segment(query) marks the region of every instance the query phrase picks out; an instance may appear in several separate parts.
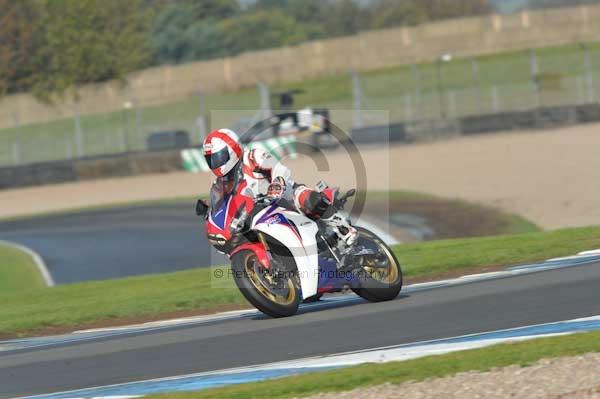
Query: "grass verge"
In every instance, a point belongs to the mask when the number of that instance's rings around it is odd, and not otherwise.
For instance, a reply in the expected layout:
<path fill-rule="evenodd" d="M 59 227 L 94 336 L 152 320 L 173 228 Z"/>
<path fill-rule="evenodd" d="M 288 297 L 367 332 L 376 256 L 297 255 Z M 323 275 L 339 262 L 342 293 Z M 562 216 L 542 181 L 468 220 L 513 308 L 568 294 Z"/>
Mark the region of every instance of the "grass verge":
<path fill-rule="evenodd" d="M 578 355 L 591 352 L 600 352 L 600 332 L 592 332 L 559 337 L 546 338 L 525 342 L 497 345 L 487 348 L 464 351 L 400 362 L 392 362 L 384 364 L 367 364 L 326 372 L 309 374 L 255 383 L 244 384 L 192 393 L 175 393 L 149 396 L 156 399 L 187 399 L 216 398 L 227 399 L 250 398 L 288 398 L 305 396 L 318 393 L 347 391 L 355 388 L 388 383 L 398 384 L 409 381 L 421 381 L 425 379 L 447 376 L 469 371 L 486 371 L 492 368 L 513 365 L 527 366 L 541 359 Z"/>
<path fill-rule="evenodd" d="M 109 325 L 117 323 L 146 320 L 178 312 L 208 312 L 247 304 L 228 278 L 212 278 L 216 269 L 205 268 L 173 273 L 66 285 L 44 290 L 0 294 L 0 336 L 6 337 L 23 336 L 52 332 L 54 328 L 74 328 L 100 322 Z M 434 278 L 442 275 L 492 266 L 505 266 L 573 254 L 580 251 L 600 248 L 600 226 L 507 236 L 446 240 L 398 246 L 394 250 L 402 263 L 407 278 Z"/>
<path fill-rule="evenodd" d="M 29 292 L 31 290 L 43 288 L 45 287 L 43 279 L 30 256 L 18 249 L 8 245 L 0 244 L 0 296 L 13 293 Z"/>

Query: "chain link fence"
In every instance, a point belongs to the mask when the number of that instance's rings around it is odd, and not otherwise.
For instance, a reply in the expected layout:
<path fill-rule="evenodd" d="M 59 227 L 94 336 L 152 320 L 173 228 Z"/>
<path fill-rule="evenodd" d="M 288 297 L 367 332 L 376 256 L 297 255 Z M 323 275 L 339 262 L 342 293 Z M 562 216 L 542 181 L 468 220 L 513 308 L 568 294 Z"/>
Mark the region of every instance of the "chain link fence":
<path fill-rule="evenodd" d="M 13 127 L 0 130 L 0 166 L 8 166 L 121 153 L 148 150 L 148 137 L 161 132 L 187 132 L 191 146 L 200 143 L 205 134 L 209 110 L 228 107 L 254 110 L 260 108 L 260 100 L 254 90 L 245 90 L 234 94 L 212 95 L 208 96 L 199 91 L 194 95 L 185 100 L 164 104 L 137 101 L 133 92 L 129 100 L 119 104 L 121 110 L 113 112 L 80 114 L 78 107 L 73 105 L 71 114 L 61 119 L 41 123 L 25 125 L 20 124 L 18 112 L 11 113 Z M 224 121 L 231 125 L 237 121 Z"/>
<path fill-rule="evenodd" d="M 380 71 L 329 77 L 298 84 L 306 90 L 300 97 L 301 105 L 331 108 L 331 118 L 339 126 L 346 129 L 377 123 L 369 120 L 369 113 L 360 110 L 388 110 L 390 122 L 410 122 L 458 118 L 464 116 L 492 114 L 561 105 L 573 105 L 597 102 L 600 94 L 600 45 L 575 45 L 564 47 L 486 56 L 472 59 L 464 58 L 454 59 L 452 54 L 444 54 L 435 63 L 390 68 Z M 205 95 L 199 87 L 196 94 L 186 99 L 165 104 L 164 97 L 158 102 L 138 101 L 134 90 L 126 89 L 127 101 L 115 96 L 113 107 L 120 111 L 81 114 L 77 105 L 72 106 L 67 115 L 62 109 L 62 119 L 33 124 L 22 124 L 16 111 L 8 112 L 11 128 L 0 129 L 0 166 L 8 166 L 147 150 L 148 138 L 158 132 L 186 131 L 191 145 L 199 145 L 206 132 L 206 127 L 216 124 L 241 130 L 264 115 L 255 110 L 270 108 L 268 90 L 261 83 L 257 87 L 229 93 Z M 208 121 L 212 110 L 248 110 L 237 113 L 223 113 L 229 116 L 227 120 Z M 336 118 L 336 110 L 355 110 L 353 120 L 341 123 Z"/>
<path fill-rule="evenodd" d="M 542 107 L 596 103 L 600 87 L 600 47 L 581 46 L 565 47 L 559 51 L 552 49 L 514 53 L 509 55 L 497 55 L 473 59 L 453 59 L 451 54 L 443 54 L 436 63 L 425 65 L 415 65 L 394 69 L 387 72 L 367 73 L 353 76 L 355 109 L 389 109 L 391 122 L 408 122 L 441 119 L 452 119 L 466 116 L 492 114 L 513 111 L 524 111 Z M 368 123 L 357 116 L 357 125 Z"/>

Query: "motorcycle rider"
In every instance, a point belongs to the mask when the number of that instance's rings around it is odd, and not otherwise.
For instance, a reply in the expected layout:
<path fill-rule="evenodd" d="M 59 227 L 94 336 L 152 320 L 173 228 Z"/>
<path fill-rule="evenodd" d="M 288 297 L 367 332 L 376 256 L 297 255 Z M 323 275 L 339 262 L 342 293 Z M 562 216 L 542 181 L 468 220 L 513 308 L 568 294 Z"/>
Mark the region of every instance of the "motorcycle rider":
<path fill-rule="evenodd" d="M 238 168 L 242 168 L 243 176 L 249 189 L 249 195 L 255 197 L 261 194 L 276 198 L 284 198 L 295 205 L 296 210 L 314 220 L 320 219 L 335 229 L 347 246 L 351 246 L 357 239 L 357 230 L 349 224 L 346 219 L 336 211 L 331 202 L 325 195 L 302 184 L 298 184 L 293 181 L 290 169 L 285 166 L 269 153 L 259 149 L 243 149 L 237 134 L 231 130 L 222 128 L 213 131 L 205 139 L 203 145 L 204 156 L 210 169 L 223 182 L 232 184 Z"/>

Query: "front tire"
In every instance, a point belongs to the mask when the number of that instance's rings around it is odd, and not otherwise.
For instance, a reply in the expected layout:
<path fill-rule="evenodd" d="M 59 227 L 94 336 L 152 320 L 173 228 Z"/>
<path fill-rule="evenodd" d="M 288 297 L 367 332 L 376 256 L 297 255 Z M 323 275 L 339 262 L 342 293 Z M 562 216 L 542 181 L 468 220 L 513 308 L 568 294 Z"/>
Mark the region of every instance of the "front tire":
<path fill-rule="evenodd" d="M 289 273 L 285 274 L 280 283 L 281 287 L 276 287 L 269 282 L 270 277 L 268 271 L 259 261 L 255 253 L 249 250 L 243 250 L 236 254 L 232 258 L 232 269 L 236 285 L 247 300 L 255 307 L 262 312 L 274 318 L 285 317 L 293 315 L 297 312 L 301 299 L 300 289 L 293 275 Z"/>
<path fill-rule="evenodd" d="M 358 295 L 371 302 L 377 302 L 393 300 L 397 297 L 401 290 L 403 282 L 403 276 L 400 264 L 390 247 L 375 234 L 366 229 L 356 226 L 359 236 L 357 244 L 377 247 L 381 254 L 380 258 L 388 263 L 386 268 L 376 267 L 371 267 L 376 260 L 363 257 L 364 262 L 361 266 L 358 286 L 352 290 Z"/>

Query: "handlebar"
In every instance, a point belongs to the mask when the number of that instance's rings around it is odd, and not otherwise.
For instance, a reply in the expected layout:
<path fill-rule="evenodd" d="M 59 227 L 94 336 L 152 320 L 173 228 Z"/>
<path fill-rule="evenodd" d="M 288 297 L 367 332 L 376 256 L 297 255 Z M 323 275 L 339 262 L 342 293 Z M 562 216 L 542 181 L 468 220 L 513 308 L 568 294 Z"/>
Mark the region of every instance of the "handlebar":
<path fill-rule="evenodd" d="M 255 198 L 254 200 L 255 204 L 264 205 L 269 205 L 279 199 L 280 198 L 273 197 L 263 194 L 258 194 Z"/>
<path fill-rule="evenodd" d="M 349 189 L 345 194 L 341 196 L 336 199 L 337 204 L 336 204 L 338 208 L 342 208 L 345 205 L 349 198 L 353 197 L 356 193 L 356 189 Z"/>

